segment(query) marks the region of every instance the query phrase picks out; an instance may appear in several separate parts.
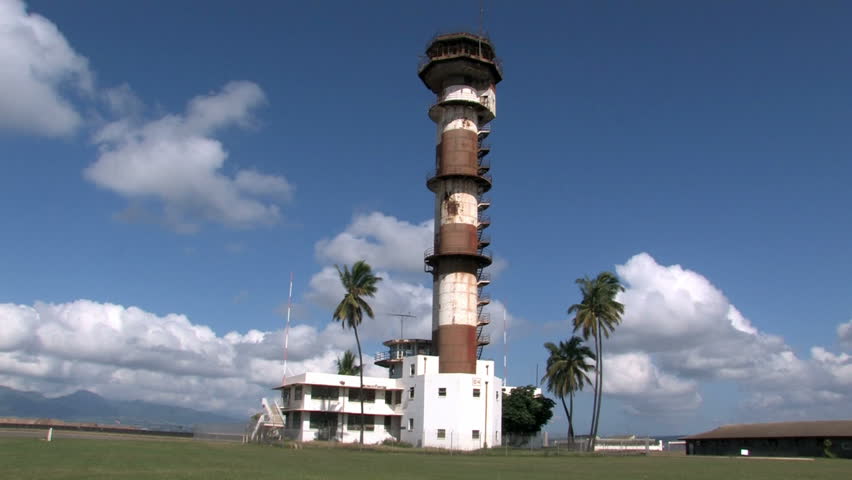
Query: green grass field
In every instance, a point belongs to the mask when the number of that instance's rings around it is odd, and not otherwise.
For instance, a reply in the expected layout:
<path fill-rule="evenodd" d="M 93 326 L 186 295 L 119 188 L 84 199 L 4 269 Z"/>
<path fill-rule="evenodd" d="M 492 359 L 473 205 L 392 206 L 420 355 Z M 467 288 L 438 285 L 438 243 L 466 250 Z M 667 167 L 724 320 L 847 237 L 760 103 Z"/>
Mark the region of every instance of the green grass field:
<path fill-rule="evenodd" d="M 560 479 L 573 478 L 586 480 L 737 479 L 829 479 L 852 478 L 852 462 L 845 460 L 788 461 L 674 456 L 652 456 L 612 457 L 594 456 L 466 455 L 426 454 L 415 450 L 403 452 L 360 451 L 347 448 L 306 448 L 298 450 L 267 446 L 189 441 L 57 439 L 50 443 L 38 439 L 0 438 L 0 478 L 11 479 L 333 479 L 349 480 L 370 479 L 489 479 Z"/>

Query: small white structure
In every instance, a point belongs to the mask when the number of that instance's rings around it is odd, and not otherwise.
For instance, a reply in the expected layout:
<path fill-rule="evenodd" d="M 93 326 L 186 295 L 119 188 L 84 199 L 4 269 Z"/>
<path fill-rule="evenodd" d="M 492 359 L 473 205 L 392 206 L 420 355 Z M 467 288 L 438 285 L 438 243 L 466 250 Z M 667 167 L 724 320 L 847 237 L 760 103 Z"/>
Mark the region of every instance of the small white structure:
<path fill-rule="evenodd" d="M 594 449 L 597 453 L 599 451 L 622 452 L 640 452 L 663 451 L 663 441 L 650 438 L 641 438 L 634 435 L 623 437 L 609 437 L 605 438 L 597 437 Z"/>
<path fill-rule="evenodd" d="M 477 360 L 477 372 L 473 374 L 438 374 L 438 357 L 429 355 L 416 355 L 402 358 L 400 364 L 402 374 L 400 378 L 364 377 L 365 443 L 375 444 L 388 440 L 405 442 L 415 446 L 467 450 L 501 445 L 502 381 L 493 375 L 494 361 Z M 282 392 L 281 409 L 286 418 L 285 436 L 298 441 L 331 440 L 346 442 L 358 442 L 360 435 L 359 377 L 309 372 L 286 379 L 285 384 L 277 388 Z"/>

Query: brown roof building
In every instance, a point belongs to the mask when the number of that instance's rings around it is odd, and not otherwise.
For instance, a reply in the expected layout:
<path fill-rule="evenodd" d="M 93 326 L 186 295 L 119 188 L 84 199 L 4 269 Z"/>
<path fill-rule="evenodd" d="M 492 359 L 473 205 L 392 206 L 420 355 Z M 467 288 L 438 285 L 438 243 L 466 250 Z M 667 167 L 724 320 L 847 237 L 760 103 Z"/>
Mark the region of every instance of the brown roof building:
<path fill-rule="evenodd" d="M 835 457 L 852 458 L 852 420 L 835 420 L 830 421 L 779 422 L 771 423 L 725 425 L 710 431 L 685 437 L 687 454 L 691 455 L 760 456 L 774 456 Z"/>

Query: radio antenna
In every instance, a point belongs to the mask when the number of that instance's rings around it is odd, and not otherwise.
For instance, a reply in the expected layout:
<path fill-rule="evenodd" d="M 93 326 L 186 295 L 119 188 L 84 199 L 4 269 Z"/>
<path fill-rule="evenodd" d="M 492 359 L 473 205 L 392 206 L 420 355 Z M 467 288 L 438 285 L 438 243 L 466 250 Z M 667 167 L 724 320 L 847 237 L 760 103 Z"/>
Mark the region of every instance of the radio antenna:
<path fill-rule="evenodd" d="M 283 366 L 284 370 L 282 381 L 282 385 L 286 384 L 287 370 L 288 346 L 290 323 L 292 303 L 293 285 L 293 272 L 291 272 L 290 277 L 288 301 L 284 339 L 284 362 Z"/>

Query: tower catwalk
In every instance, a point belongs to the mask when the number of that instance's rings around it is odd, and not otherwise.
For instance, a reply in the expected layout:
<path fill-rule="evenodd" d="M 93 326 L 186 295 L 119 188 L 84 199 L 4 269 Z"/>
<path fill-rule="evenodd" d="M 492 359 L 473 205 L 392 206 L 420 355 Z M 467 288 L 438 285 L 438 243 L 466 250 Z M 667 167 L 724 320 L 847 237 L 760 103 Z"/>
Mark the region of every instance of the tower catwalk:
<path fill-rule="evenodd" d="M 491 189 L 490 162 L 485 158 L 490 149 L 483 141 L 490 132 L 489 122 L 496 116 L 496 85 L 502 78 L 502 72 L 490 41 L 484 37 L 468 33 L 454 33 L 435 37 L 426 50 L 426 57 L 419 67 L 419 75 L 424 84 L 437 95 L 437 101 L 429 110 L 429 116 L 437 125 L 436 167 L 428 175 L 427 186 L 435 195 L 435 245 L 425 253 L 425 270 L 433 274 L 433 353 L 439 355 L 439 373 L 476 373 L 476 360 L 481 349 L 490 339 L 482 333 L 482 327 L 489 323 L 489 315 L 482 312 L 482 307 L 491 301 L 480 290 L 490 282 L 484 270 L 492 262 L 490 253 L 485 248 L 491 241 L 483 232 L 490 224 L 490 219 L 483 213 L 491 204 L 484 194 Z"/>

